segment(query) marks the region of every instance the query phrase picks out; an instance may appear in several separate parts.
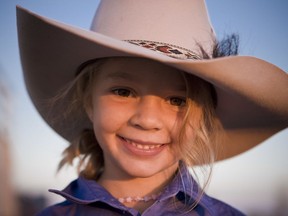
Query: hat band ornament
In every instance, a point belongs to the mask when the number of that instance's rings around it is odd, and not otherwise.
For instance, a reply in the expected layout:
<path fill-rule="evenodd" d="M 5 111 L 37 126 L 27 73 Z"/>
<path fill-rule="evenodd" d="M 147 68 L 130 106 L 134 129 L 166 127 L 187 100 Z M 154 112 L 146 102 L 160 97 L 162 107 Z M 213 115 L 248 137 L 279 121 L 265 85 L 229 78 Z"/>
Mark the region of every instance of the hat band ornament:
<path fill-rule="evenodd" d="M 188 49 L 178 46 L 166 43 L 160 42 L 151 41 L 145 40 L 123 40 L 125 41 L 138 46 L 149 49 L 173 58 L 186 60 L 189 59 L 199 60 L 202 59 L 199 55 L 192 51 Z"/>

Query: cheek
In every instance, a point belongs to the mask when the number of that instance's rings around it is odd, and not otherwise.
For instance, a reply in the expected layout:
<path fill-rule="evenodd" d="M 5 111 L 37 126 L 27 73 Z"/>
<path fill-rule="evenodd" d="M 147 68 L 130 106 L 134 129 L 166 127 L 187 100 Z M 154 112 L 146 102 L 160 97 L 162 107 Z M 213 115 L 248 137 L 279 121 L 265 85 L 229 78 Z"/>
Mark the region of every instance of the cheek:
<path fill-rule="evenodd" d="M 118 106 L 114 103 L 113 103 L 104 96 L 99 98 L 94 101 L 93 112 L 93 122 L 94 128 L 99 130 L 110 132 L 116 130 L 124 123 L 127 118 L 127 109 L 125 113 L 125 109 L 121 106 Z"/>
<path fill-rule="evenodd" d="M 173 130 L 174 138 L 175 136 L 178 140 L 178 145 L 186 145 L 186 143 L 189 143 L 189 145 L 193 145 L 195 142 L 196 137 L 199 133 L 201 129 L 202 113 L 202 109 L 198 107 L 192 107 L 192 108 L 189 112 L 188 116 L 185 121 L 184 113 L 182 116 L 178 115 L 178 122 L 177 127 Z"/>

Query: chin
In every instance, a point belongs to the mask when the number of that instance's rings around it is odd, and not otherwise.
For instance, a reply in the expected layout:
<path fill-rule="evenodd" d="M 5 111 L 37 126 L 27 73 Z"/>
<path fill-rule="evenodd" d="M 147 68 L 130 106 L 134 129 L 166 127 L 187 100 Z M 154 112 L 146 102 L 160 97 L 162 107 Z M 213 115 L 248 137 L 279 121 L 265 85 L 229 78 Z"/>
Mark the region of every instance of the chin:
<path fill-rule="evenodd" d="M 127 174 L 131 177 L 138 178 L 148 178 L 156 176 L 164 175 L 168 177 L 169 177 L 175 173 L 178 167 L 178 162 L 174 162 L 170 164 L 163 165 L 159 164 L 158 165 L 154 163 L 148 164 L 150 163 L 140 163 L 140 164 L 135 162 L 132 166 L 130 163 L 130 166 L 129 166 L 124 169 Z"/>

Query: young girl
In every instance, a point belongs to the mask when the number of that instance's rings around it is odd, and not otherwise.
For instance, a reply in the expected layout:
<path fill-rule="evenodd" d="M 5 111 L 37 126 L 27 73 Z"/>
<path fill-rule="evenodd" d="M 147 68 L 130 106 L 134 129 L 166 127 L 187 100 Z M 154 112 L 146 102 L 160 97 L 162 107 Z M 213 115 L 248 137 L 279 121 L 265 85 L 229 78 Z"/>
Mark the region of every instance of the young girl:
<path fill-rule="evenodd" d="M 133 1 L 129 0 L 118 1 L 106 0 L 101 2 L 92 23 L 91 31 L 87 31 L 45 18 L 18 7 L 18 27 L 20 51 L 27 88 L 34 103 L 39 112 L 51 127 L 70 142 L 60 166 L 71 164 L 78 158 L 79 178 L 71 183 L 63 191 L 49 190 L 64 197 L 66 201 L 46 209 L 39 215 L 244 215 L 230 206 L 205 194 L 204 189 L 210 178 L 212 164 L 218 160 L 234 156 L 251 148 L 287 126 L 288 108 L 287 92 L 288 80 L 287 75 L 280 69 L 269 63 L 253 57 L 222 57 L 237 54 L 237 37 L 233 35 L 222 42 L 217 42 L 206 11 L 205 2 L 201 0 L 166 1 L 162 0 Z M 201 165 L 206 172 L 207 178 L 202 187 L 198 186 L 197 176 L 191 176 L 196 165 Z"/>

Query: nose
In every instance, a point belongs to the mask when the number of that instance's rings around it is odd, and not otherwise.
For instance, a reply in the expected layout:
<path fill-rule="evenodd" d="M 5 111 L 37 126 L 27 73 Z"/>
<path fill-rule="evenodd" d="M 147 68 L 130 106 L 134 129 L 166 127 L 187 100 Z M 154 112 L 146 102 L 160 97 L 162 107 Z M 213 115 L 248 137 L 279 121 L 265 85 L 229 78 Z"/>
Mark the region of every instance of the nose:
<path fill-rule="evenodd" d="M 161 98 L 160 98 L 156 96 L 149 95 L 141 98 L 135 107 L 135 110 L 133 114 L 130 119 L 130 124 L 133 126 L 143 130 L 160 130 L 163 126 L 163 116 L 164 114 L 161 107 Z"/>

